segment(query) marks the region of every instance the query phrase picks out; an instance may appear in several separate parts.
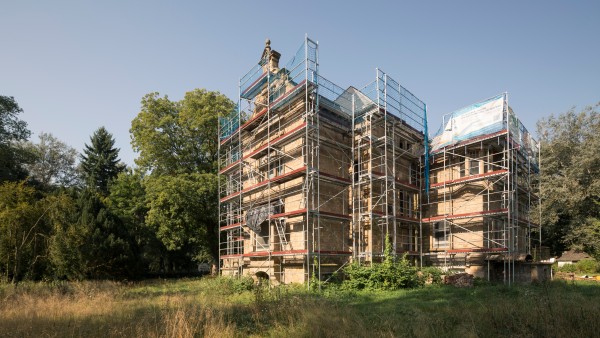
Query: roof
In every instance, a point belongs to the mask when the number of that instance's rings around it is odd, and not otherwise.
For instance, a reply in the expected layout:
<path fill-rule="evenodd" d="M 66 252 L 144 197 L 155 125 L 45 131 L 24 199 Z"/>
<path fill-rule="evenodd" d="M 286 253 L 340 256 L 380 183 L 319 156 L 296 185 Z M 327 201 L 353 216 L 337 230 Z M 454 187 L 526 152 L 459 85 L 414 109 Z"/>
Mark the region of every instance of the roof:
<path fill-rule="evenodd" d="M 334 103 L 338 104 L 343 112 L 347 113 L 348 115 L 352 115 L 352 111 L 361 112 L 367 107 L 374 105 L 374 102 L 367 96 L 359 90 L 352 86 L 350 86 L 341 94 L 335 99 Z"/>
<path fill-rule="evenodd" d="M 575 250 L 571 250 L 563 252 L 562 256 L 557 259 L 557 261 L 578 261 L 586 259 L 592 259 L 592 257 L 584 252 L 583 251 Z"/>

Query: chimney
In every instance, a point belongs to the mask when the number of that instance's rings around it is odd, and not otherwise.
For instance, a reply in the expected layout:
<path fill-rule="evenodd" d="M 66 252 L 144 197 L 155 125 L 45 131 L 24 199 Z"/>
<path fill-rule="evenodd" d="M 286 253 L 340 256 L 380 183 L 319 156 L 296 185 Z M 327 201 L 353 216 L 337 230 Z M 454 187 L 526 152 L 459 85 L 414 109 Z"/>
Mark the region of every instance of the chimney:
<path fill-rule="evenodd" d="M 266 71 L 270 69 L 271 72 L 277 72 L 279 69 L 279 61 L 281 54 L 278 52 L 271 49 L 270 44 L 271 43 L 269 39 L 266 39 L 265 44 L 265 48 L 262 54 L 261 59 L 261 63 L 263 67 L 263 71 Z"/>

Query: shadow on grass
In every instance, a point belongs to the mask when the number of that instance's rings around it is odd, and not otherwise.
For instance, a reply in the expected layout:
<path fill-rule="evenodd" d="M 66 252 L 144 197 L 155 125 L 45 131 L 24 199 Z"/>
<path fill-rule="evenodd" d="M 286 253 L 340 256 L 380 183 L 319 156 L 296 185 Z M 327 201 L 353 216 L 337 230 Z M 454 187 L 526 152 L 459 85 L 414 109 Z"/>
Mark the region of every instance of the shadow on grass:
<path fill-rule="evenodd" d="M 600 285 L 571 285 L 554 281 L 553 283 L 507 287 L 500 285 L 458 289 L 453 287 L 429 287 L 413 290 L 386 292 L 357 292 L 351 297 L 339 297 L 349 306 L 357 310 L 362 318 L 373 328 L 377 335 L 385 335 L 413 337 L 486 337 L 505 336 L 566 337 L 588 337 L 597 336 L 600 329 L 600 325 L 596 315 L 600 310 Z"/>

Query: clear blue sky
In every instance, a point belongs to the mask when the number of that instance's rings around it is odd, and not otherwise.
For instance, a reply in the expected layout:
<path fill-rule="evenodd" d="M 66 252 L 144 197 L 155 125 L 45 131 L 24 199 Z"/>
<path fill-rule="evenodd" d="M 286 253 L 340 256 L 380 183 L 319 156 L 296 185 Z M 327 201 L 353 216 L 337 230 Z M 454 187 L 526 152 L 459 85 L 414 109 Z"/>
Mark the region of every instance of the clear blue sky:
<path fill-rule="evenodd" d="M 509 92 L 509 103 L 532 133 L 538 119 L 563 112 L 574 106 L 579 109 L 600 101 L 600 1 L 388 1 L 207 1 L 37 1 L 0 0 L 0 95 L 14 96 L 25 112 L 21 115 L 34 133 L 35 142 L 40 131 L 49 132 L 80 151 L 95 129 L 103 125 L 115 136 L 122 160 L 131 165 L 135 156 L 130 145 L 129 124 L 139 111 L 142 95 L 156 91 L 173 99 L 181 99 L 185 92 L 197 88 L 219 91 L 236 100 L 238 79 L 258 61 L 267 37 L 285 62 L 301 44 L 305 34 L 319 41 L 321 74 L 343 87 L 350 85 L 361 86 L 374 79 L 376 67 L 380 67 L 428 104 L 430 132 L 438 129 L 443 114 L 505 91 Z"/>

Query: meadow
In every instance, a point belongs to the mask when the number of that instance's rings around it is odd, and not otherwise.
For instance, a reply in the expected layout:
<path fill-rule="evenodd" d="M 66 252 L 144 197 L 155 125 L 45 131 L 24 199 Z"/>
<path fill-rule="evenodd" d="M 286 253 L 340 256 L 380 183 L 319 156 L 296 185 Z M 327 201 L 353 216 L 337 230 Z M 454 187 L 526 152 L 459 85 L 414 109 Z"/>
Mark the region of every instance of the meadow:
<path fill-rule="evenodd" d="M 477 285 L 472 288 L 456 288 L 448 286 L 429 286 L 410 290 L 388 291 L 347 291 L 336 288 L 327 288 L 320 292 L 309 292 L 304 286 L 269 287 L 252 287 L 248 290 L 248 284 L 225 278 L 203 278 L 199 279 L 157 280 L 138 282 L 120 282 L 100 281 L 0 284 L 0 336 L 15 337 L 130 337 L 134 336 L 155 337 L 408 337 L 585 337 L 599 336 L 600 328 L 600 284 L 580 282 L 575 283 L 556 281 L 550 283 L 507 287 L 499 285 Z"/>

